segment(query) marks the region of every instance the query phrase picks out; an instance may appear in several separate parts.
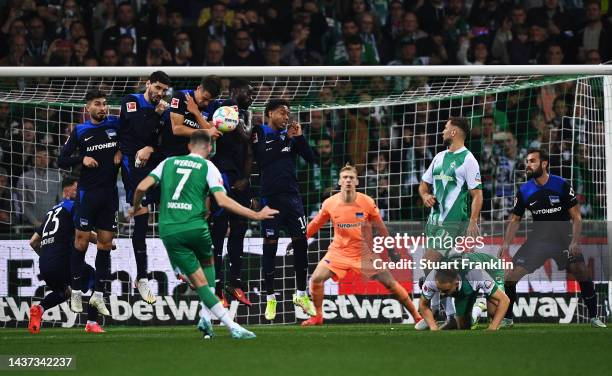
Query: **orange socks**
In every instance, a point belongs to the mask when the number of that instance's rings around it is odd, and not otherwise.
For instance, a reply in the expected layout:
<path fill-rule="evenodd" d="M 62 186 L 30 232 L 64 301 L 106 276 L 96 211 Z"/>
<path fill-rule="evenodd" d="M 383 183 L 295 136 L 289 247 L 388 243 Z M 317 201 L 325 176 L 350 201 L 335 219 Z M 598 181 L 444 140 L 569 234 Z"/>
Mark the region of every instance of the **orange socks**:
<path fill-rule="evenodd" d="M 390 289 L 390 290 L 395 296 L 398 301 L 407 308 L 410 313 L 413 317 L 416 323 L 422 318 L 418 312 L 405 288 L 396 281 L 395 280 L 393 284 Z"/>
<path fill-rule="evenodd" d="M 324 293 L 324 285 L 323 283 L 319 283 L 311 282 L 310 291 L 316 311 L 317 315 L 322 315 L 322 308 Z"/>

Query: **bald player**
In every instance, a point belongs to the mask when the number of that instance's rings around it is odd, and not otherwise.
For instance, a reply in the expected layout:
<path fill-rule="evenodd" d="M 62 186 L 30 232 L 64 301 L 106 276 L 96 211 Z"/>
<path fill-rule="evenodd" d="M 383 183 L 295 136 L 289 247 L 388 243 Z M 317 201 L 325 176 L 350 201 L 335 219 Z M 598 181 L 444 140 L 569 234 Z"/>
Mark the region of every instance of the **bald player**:
<path fill-rule="evenodd" d="M 369 224 L 382 236 L 389 235 L 373 199 L 364 194 L 356 192 L 358 181 L 357 171 L 353 166 L 347 165 L 341 169 L 339 178 L 340 192 L 325 200 L 318 214 L 307 226 L 307 238 L 315 235 L 321 227 L 331 219 L 334 230 L 334 237 L 324 258 L 320 261 L 311 278 L 310 290 L 316 311 L 316 315 L 303 322 L 301 326 L 323 325 L 322 311 L 324 282 L 328 279 L 341 280 L 350 269 L 364 276 L 378 281 L 383 284 L 410 313 L 417 323 L 421 318 L 405 288 L 401 286 L 387 270 L 375 269 L 373 264 L 376 256 L 370 248 L 363 246 L 370 242 L 367 235 Z"/>

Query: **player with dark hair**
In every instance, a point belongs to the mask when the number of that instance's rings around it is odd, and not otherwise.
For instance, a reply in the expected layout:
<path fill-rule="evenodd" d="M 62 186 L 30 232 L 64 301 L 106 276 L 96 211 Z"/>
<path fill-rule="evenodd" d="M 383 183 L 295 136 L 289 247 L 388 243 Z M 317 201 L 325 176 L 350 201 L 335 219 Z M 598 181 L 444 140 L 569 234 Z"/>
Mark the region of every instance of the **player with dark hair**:
<path fill-rule="evenodd" d="M 175 91 L 171 100 L 169 108 L 164 114 L 164 122 L 161 134 L 161 146 L 166 157 L 181 155 L 185 155 L 189 153 L 187 146 L 189 142 L 189 138 L 194 131 L 198 129 L 205 129 L 213 139 L 221 136 L 221 133 L 206 120 L 212 112 L 209 109 L 209 105 L 221 94 L 221 80 L 215 76 L 207 76 L 202 79 L 201 83 L 197 86 L 195 90 L 187 90 Z"/>
<path fill-rule="evenodd" d="M 252 88 L 249 81 L 237 78 L 230 81 L 230 98 L 224 101 L 218 100 L 210 106 L 210 118 L 218 107 L 225 106 L 237 106 L 239 114 L 239 124 L 235 131 L 226 134 L 216 141 L 216 151 L 211 160 L 220 171 L 224 182 L 224 186 L 229 196 L 245 207 L 251 206 L 250 177 L 253 158 L 250 143 L 251 124 L 249 108 L 253 100 L 252 93 Z M 224 240 L 229 228 L 227 248 L 230 261 L 230 275 L 229 282 L 225 287 L 226 292 L 244 304 L 251 306 L 251 302 L 243 291 L 241 276 L 243 245 L 248 224 L 245 218 L 228 212 L 221 208 L 212 200 L 210 223 L 215 255 L 215 265 L 217 278 L 215 292 L 223 303 L 227 305 L 224 293 L 223 257 L 222 257 Z"/>
<path fill-rule="evenodd" d="M 158 144 L 158 138 L 162 116 L 169 104 L 163 100 L 171 84 L 171 78 L 163 71 L 155 71 L 147 79 L 145 92 L 140 94 L 129 94 L 122 99 L 120 120 L 119 139 L 122 156 L 121 167 L 122 179 L 126 192 L 126 201 L 132 204 L 134 190 L 140 181 L 163 159 Z M 132 238 L 133 249 L 136 262 L 137 273 L 135 285 L 144 301 L 151 304 L 155 302 L 155 296 L 148 285 L 147 272 L 147 258 L 146 237 L 149 217 L 148 204 L 159 202 L 158 190 L 152 190 L 146 198 L 143 214 L 135 217 Z"/>
<path fill-rule="evenodd" d="M 478 162 L 471 152 L 465 147 L 465 142 L 470 133 L 470 128 L 468 120 L 464 118 L 450 118 L 445 125 L 442 135 L 443 141 L 447 149 L 437 154 L 424 174 L 419 187 L 419 194 L 425 206 L 431 209 L 426 226 L 427 248 L 423 256 L 424 260 L 439 261 L 458 255 L 454 251 L 454 245 L 449 247 L 449 242 L 440 241 L 448 236 L 454 240 L 465 235 L 475 238 L 478 234 L 478 222 L 483 200 L 479 167 Z M 456 327 L 452 298 L 447 298 L 445 304 L 445 312 L 447 316 L 446 330 Z M 433 304 L 437 310 L 439 304 L 437 295 Z M 468 200 L 471 195 L 472 202 L 470 211 L 468 211 Z"/>
<path fill-rule="evenodd" d="M 533 228 L 529 233 L 526 242 L 521 246 L 513 257 L 514 268 L 506 273 L 505 289 L 510 299 L 510 305 L 503 323 L 504 326 L 513 326 L 513 314 L 512 307 L 516 297 L 516 285 L 522 277 L 533 272 L 540 267 L 549 259 L 554 259 L 560 270 L 566 270 L 574 276 L 579 283 L 582 297 L 587 307 L 591 325 L 600 328 L 607 327 L 597 316 L 597 300 L 593 282 L 587 270 L 580 247 L 582 220 L 580 206 L 572 186 L 562 178 L 548 173 L 549 163 L 548 153 L 540 149 L 528 149 L 526 161 L 526 175 L 529 180 L 520 186 L 515 198 L 515 202 L 501 249 L 500 256 L 507 253 L 526 209 L 530 210 L 533 220 Z"/>
<path fill-rule="evenodd" d="M 276 315 L 276 307 L 277 303 L 274 286 L 275 262 L 280 227 L 285 226 L 292 241 L 294 252 L 294 265 L 296 277 L 296 292 L 293 296 L 293 302 L 311 316 L 316 316 L 316 311 L 306 292 L 307 274 L 307 243 L 306 232 L 307 220 L 305 216 L 296 176 L 295 163 L 296 156 L 300 155 L 306 162 L 314 163 L 315 156 L 302 133 L 301 124 L 290 120 L 290 103 L 283 99 L 273 99 L 268 102 L 263 112 L 268 122 L 254 127 L 252 136 L 254 156 L 260 170 L 261 192 L 261 203 L 277 210 L 281 213 L 276 217 L 262 222 L 262 233 L 264 237 L 262 265 L 267 304 L 265 314 L 266 320 L 273 320 Z"/>
<path fill-rule="evenodd" d="M 188 146 L 191 154 L 167 158 L 158 165 L 136 188 L 133 207 L 129 213 L 137 215 L 142 209 L 141 202 L 145 192 L 158 183 L 161 188 L 159 232 L 169 257 L 171 264 L 179 269 L 181 273 L 188 277 L 203 304 L 230 330 L 232 337 L 238 339 L 256 338 L 254 334 L 234 322 L 229 313 L 212 291 L 209 284 L 216 280 L 211 239 L 206 220 L 207 208 L 202 199 L 210 194 L 214 196 L 220 206 L 239 215 L 258 221 L 272 217 L 277 211 L 266 207 L 257 212 L 242 206 L 226 195 L 220 172 L 211 161 L 206 159 L 211 151 L 211 138 L 204 130 L 198 130 L 192 133 Z M 210 337 L 214 335 L 210 320 L 201 320 L 197 327 Z"/>
<path fill-rule="evenodd" d="M 30 245 L 39 256 L 39 264 L 40 276 L 51 290 L 38 305 L 32 305 L 30 309 L 30 318 L 28 329 L 33 335 L 40 332 L 43 313 L 67 300 L 71 295 L 70 285 L 71 279 L 71 255 L 74 245 L 74 236 L 75 232 L 73 219 L 74 201 L 77 191 L 77 182 L 75 178 L 68 177 L 62 180 L 63 200 L 48 211 L 39 229 L 35 231 L 30 240 Z M 87 314 L 87 323 L 85 327 L 85 332 L 100 333 L 105 332 L 97 321 L 98 312 L 94 306 L 90 304 Z M 93 287 L 95 271 L 91 266 L 85 263 L 82 270 L 82 277 L 87 282 L 81 285 L 83 294 Z M 89 239 L 92 243 L 96 243 L 96 235 L 92 232 Z"/>
<path fill-rule="evenodd" d="M 111 278 L 110 265 L 110 252 L 114 235 L 117 230 L 118 206 L 117 175 L 121 157 L 118 141 L 119 118 L 109 115 L 106 94 L 96 89 L 86 93 L 86 104 L 85 108 L 89 115 L 90 119 L 76 126 L 61 151 L 57 164 L 62 168 L 67 168 L 82 164 L 79 180 L 79 190 L 75 202 L 75 232 L 74 251 L 71 256 L 72 290 L 70 305 L 74 312 L 82 312 L 82 272 L 91 230 L 97 230 L 96 278 L 94 291 L 88 303 L 95 306 L 102 315 L 110 316 L 109 312 L 105 305 L 103 294 Z"/>

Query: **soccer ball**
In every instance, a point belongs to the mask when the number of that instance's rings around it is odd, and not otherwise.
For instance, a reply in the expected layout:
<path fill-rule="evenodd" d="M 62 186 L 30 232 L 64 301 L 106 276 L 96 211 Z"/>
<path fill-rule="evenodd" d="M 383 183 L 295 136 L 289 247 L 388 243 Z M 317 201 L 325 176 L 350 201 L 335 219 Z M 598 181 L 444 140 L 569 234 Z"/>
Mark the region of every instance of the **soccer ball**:
<path fill-rule="evenodd" d="M 237 107 L 233 106 L 222 106 L 217 109 L 214 113 L 212 119 L 213 124 L 219 131 L 223 133 L 227 133 L 235 130 L 239 122 L 239 115 Z"/>

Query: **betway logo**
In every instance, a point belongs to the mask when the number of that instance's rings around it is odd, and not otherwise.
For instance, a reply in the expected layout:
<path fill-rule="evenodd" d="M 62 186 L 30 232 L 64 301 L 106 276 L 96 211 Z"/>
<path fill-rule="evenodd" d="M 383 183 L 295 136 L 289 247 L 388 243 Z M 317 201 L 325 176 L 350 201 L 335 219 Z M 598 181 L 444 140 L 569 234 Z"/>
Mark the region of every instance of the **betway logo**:
<path fill-rule="evenodd" d="M 88 152 L 111 148 L 115 148 L 117 146 L 117 142 L 108 142 L 108 143 L 93 145 L 86 148 L 86 149 Z"/>
<path fill-rule="evenodd" d="M 578 297 L 573 297 L 569 299 L 569 305 L 565 298 L 561 297 L 528 297 L 530 298 L 519 297 L 514 306 L 513 312 L 516 317 L 529 317 L 554 318 L 559 317 L 559 323 L 565 324 L 571 322 L 574 317 L 578 303 Z"/>
<path fill-rule="evenodd" d="M 339 295 L 334 300 L 328 299 L 324 299 L 323 306 L 323 315 L 326 320 L 336 320 L 340 321 L 344 320 L 385 319 L 400 319 L 404 317 L 402 305 L 396 300 L 391 298 L 367 298 L 359 299 L 354 295 Z M 301 320 L 310 318 L 301 308 L 296 308 L 296 318 Z M 406 319 L 402 322 L 407 323 L 414 323 L 413 318 L 406 314 Z"/>

